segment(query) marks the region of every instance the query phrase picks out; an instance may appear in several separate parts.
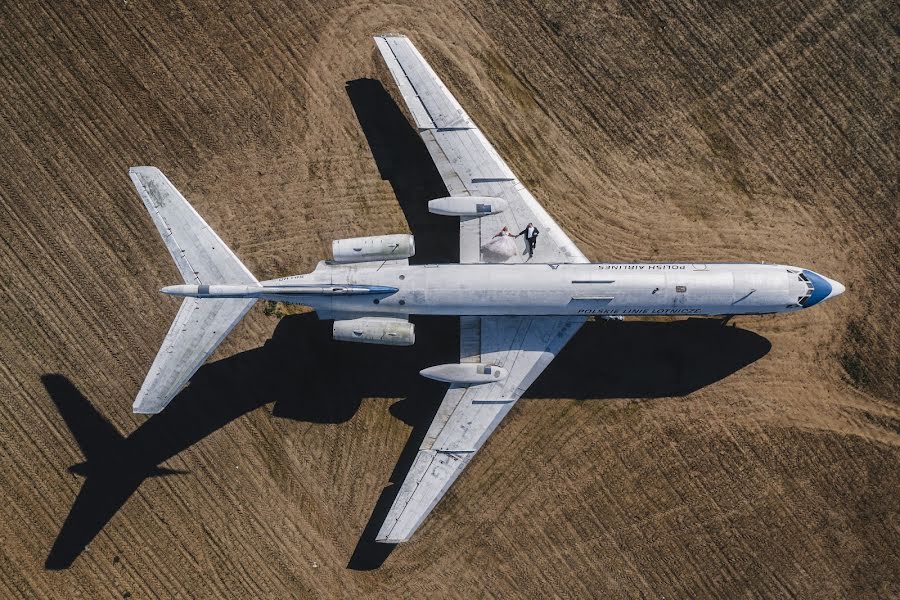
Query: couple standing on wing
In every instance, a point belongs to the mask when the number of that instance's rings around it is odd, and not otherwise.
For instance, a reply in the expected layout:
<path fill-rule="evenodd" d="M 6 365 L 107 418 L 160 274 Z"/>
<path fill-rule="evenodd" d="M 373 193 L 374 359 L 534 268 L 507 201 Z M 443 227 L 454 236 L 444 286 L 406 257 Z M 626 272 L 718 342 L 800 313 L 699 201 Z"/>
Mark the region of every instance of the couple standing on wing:
<path fill-rule="evenodd" d="M 530 223 L 518 234 L 513 234 L 509 232 L 508 227 L 504 226 L 493 238 L 493 239 L 482 247 L 482 251 L 483 257 L 486 262 L 502 262 L 516 255 L 518 251 L 516 245 L 512 240 L 521 236 L 525 236 L 525 250 L 529 255 L 528 261 L 533 257 L 534 250 L 539 230 L 531 223 Z"/>

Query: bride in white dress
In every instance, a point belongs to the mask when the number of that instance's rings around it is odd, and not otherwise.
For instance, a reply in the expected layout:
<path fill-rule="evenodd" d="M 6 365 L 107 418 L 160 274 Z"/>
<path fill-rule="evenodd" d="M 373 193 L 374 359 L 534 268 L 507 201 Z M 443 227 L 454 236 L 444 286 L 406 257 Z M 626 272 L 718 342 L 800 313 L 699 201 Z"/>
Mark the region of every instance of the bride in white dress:
<path fill-rule="evenodd" d="M 518 249 L 513 239 L 515 235 L 509 232 L 508 227 L 504 226 L 492 239 L 481 247 L 482 259 L 485 262 L 495 263 L 504 262 L 510 258 L 518 254 Z"/>

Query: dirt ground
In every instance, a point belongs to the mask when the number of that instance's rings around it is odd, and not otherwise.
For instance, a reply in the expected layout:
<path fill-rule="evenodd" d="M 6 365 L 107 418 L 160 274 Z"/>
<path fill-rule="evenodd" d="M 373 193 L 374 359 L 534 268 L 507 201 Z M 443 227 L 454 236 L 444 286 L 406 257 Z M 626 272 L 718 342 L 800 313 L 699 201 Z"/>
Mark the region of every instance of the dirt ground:
<path fill-rule="evenodd" d="M 898 397 L 897 31 L 900 12 L 892 2 L 491 1 L 390 2 L 24 2 L 0 2 L 0 597 L 110 598 L 187 597 L 736 597 L 863 598 L 900 596 L 900 408 Z M 454 261 L 455 223 L 425 214 L 424 203 L 443 189 L 397 98 L 370 36 L 387 31 L 408 34 L 507 161 L 590 259 L 601 261 L 760 261 L 807 266 L 847 284 L 844 296 L 796 315 L 737 319 L 734 327 L 699 321 L 588 323 L 522 400 L 411 542 L 391 549 L 371 543 L 387 504 L 442 395 L 442 386 L 418 377 L 418 369 L 454 359 L 458 335 L 452 319 L 418 319 L 417 346 L 404 349 L 336 344 L 314 314 L 279 316 L 258 305 L 165 413 L 149 418 L 131 414 L 130 405 L 178 307 L 158 289 L 181 281 L 126 174 L 130 165 L 160 166 L 260 279 L 309 271 L 337 238 L 413 230 L 424 260 Z"/>

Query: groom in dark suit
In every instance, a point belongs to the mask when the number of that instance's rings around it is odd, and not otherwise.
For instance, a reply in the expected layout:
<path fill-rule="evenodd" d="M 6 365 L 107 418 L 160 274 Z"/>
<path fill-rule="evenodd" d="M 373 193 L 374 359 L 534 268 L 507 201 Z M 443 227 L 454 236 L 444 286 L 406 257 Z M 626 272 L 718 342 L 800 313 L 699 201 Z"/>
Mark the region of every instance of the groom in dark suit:
<path fill-rule="evenodd" d="M 524 235 L 526 242 L 526 248 L 529 254 L 529 261 L 533 256 L 534 250 L 539 230 L 533 226 L 533 223 L 529 222 L 525 229 L 520 232 L 516 237 Z"/>

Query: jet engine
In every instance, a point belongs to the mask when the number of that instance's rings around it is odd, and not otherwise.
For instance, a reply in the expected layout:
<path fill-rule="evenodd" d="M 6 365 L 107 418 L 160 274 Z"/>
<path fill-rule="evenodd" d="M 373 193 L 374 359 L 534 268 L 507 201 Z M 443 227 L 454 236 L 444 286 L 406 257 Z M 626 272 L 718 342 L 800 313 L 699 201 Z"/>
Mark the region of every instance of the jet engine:
<path fill-rule="evenodd" d="M 393 260 L 407 259 L 415 255 L 414 235 L 405 234 L 394 234 L 396 235 L 375 236 L 334 240 L 332 246 L 332 253 L 334 262 L 341 263 L 348 263 Z"/>
<path fill-rule="evenodd" d="M 415 340 L 414 325 L 406 320 L 394 318 L 369 317 L 334 321 L 333 328 L 333 339 L 340 341 L 400 346 L 408 346 L 414 344 Z"/>

